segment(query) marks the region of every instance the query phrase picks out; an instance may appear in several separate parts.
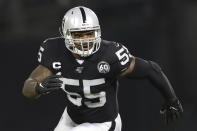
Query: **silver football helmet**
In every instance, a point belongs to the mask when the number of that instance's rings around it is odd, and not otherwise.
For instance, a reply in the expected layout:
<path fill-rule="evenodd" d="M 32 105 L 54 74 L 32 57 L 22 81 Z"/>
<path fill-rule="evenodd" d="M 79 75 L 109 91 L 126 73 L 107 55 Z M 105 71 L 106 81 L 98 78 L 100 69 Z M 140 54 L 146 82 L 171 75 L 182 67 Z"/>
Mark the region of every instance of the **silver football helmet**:
<path fill-rule="evenodd" d="M 81 6 L 77 7 L 75 7 L 66 12 L 66 13 L 63 18 L 61 31 L 63 32 L 61 33 L 65 40 L 65 44 L 68 50 L 69 50 L 73 53 L 80 55 L 81 57 L 85 57 L 89 56 L 94 53 L 98 51 L 100 47 L 101 39 L 101 31 L 98 19 L 96 15 L 91 9 Z M 94 38 L 90 38 L 78 39 L 73 38 L 71 34 L 73 32 L 79 32 L 82 31 L 94 31 Z M 76 47 L 75 43 L 80 43 L 81 48 L 80 49 Z M 87 49 L 84 49 L 83 44 L 86 44 Z M 90 43 L 94 45 L 92 45 L 90 47 Z"/>

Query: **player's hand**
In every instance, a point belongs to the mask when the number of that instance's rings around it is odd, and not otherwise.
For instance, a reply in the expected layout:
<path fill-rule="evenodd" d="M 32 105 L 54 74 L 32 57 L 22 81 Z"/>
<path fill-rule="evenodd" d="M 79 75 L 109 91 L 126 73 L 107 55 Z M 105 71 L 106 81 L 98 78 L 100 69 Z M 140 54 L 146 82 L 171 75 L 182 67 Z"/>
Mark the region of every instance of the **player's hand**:
<path fill-rule="evenodd" d="M 38 94 L 47 94 L 53 91 L 60 89 L 60 87 L 61 87 L 63 83 L 59 78 L 62 78 L 62 76 L 58 75 L 51 75 L 53 76 L 49 76 L 42 81 L 41 83 L 37 84 L 37 87 L 36 85 L 35 89 Z"/>
<path fill-rule="evenodd" d="M 168 124 L 170 120 L 173 121 L 179 118 L 183 112 L 183 109 L 181 104 L 179 100 L 177 98 L 176 100 L 172 100 L 168 102 L 166 102 L 160 111 L 160 113 L 162 117 L 163 121 L 164 119 L 165 124 Z"/>

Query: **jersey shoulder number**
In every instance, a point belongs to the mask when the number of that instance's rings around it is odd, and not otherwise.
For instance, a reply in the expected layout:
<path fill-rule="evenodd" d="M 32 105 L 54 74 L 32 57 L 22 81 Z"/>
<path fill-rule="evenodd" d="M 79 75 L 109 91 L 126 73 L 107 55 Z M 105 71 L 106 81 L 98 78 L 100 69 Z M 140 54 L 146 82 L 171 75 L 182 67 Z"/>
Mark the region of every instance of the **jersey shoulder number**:
<path fill-rule="evenodd" d="M 117 50 L 115 53 L 121 65 L 123 65 L 127 64 L 130 60 L 131 57 L 132 59 L 132 56 L 128 50 L 124 45 L 117 43 L 116 42 Z"/>
<path fill-rule="evenodd" d="M 111 48 L 112 51 L 111 51 L 113 58 L 113 68 L 117 74 L 119 74 L 125 70 L 129 68 L 127 67 L 129 67 L 132 60 L 132 56 L 133 57 L 130 53 L 128 49 L 123 45 L 119 43 L 116 43 L 114 42 Z"/>
<path fill-rule="evenodd" d="M 60 61 L 57 61 L 58 55 L 58 47 L 57 43 L 58 44 L 56 39 L 48 39 L 46 40 L 42 43 L 41 43 L 38 53 L 38 60 L 39 64 L 40 64 L 46 67 L 52 71 L 53 73 L 53 62 L 58 62 Z"/>

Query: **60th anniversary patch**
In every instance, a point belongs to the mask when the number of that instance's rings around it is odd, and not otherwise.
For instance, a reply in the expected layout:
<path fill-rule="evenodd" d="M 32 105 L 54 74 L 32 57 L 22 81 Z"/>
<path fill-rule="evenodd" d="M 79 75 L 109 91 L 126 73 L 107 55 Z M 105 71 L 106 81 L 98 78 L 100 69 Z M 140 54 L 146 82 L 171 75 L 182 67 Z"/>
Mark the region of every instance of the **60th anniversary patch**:
<path fill-rule="evenodd" d="M 110 70 L 110 66 L 107 62 L 103 61 L 102 61 L 98 63 L 97 68 L 100 73 L 108 73 Z"/>

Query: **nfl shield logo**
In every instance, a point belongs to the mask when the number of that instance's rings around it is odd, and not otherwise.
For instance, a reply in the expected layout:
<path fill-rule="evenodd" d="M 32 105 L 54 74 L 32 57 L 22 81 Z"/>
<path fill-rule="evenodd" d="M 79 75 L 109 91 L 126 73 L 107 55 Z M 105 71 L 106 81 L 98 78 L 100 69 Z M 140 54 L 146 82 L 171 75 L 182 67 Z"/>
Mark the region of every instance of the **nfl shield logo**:
<path fill-rule="evenodd" d="M 84 67 L 77 67 L 75 70 L 76 72 L 81 73 L 82 73 Z"/>

